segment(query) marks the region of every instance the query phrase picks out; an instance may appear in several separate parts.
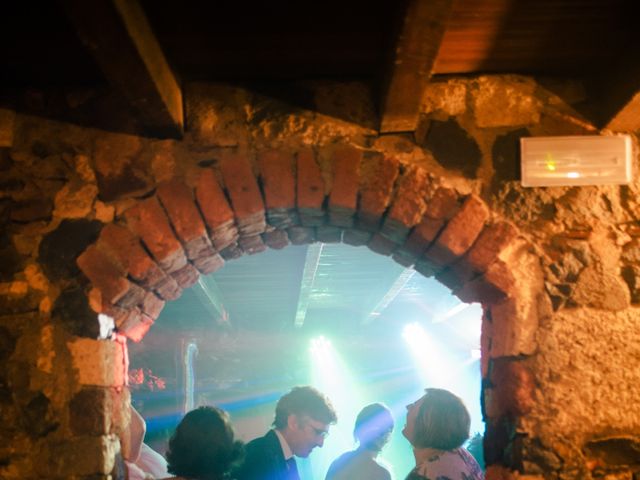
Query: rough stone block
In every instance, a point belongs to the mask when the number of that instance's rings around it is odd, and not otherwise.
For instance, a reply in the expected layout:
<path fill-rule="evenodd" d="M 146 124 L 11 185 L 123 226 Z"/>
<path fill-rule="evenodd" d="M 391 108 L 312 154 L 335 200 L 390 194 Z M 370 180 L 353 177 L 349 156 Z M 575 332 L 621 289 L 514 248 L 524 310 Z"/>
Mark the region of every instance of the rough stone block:
<path fill-rule="evenodd" d="M 191 189 L 176 178 L 160 185 L 157 190 L 157 194 L 179 239 L 182 243 L 189 259 L 193 259 L 205 256 L 213 255 L 215 251 L 209 239 L 204 222 L 197 208 Z"/>
<path fill-rule="evenodd" d="M 444 226 L 444 220 L 440 219 L 435 219 L 424 217 L 421 221 L 410 233 L 401 249 L 403 251 L 416 258 L 421 257 L 437 236 Z"/>
<path fill-rule="evenodd" d="M 425 215 L 430 218 L 448 220 L 454 217 L 460 208 L 460 197 L 454 189 L 443 187 L 439 187 L 428 201 Z"/>
<path fill-rule="evenodd" d="M 156 197 L 150 197 L 138 203 L 124 213 L 128 228 L 141 239 L 158 263 L 168 274 L 181 269 L 188 262 L 181 244 L 175 236 L 165 213 Z"/>
<path fill-rule="evenodd" d="M 498 416 L 508 416 L 512 418 L 525 415 L 531 411 L 535 403 L 533 396 L 535 387 L 534 375 L 522 360 L 516 360 L 509 358 L 497 358 L 492 361 L 490 378 L 491 382 L 494 386 L 494 393 Z"/>
<path fill-rule="evenodd" d="M 246 235 L 254 235 L 264 232 L 266 225 L 266 221 L 264 216 L 265 210 L 260 190 L 248 159 L 244 156 L 238 155 L 231 155 L 224 158 L 220 163 L 220 167 L 226 189 L 228 193 L 240 233 Z"/>
<path fill-rule="evenodd" d="M 296 184 L 293 167 L 293 157 L 291 153 L 278 150 L 269 150 L 259 153 L 258 161 L 269 223 L 276 228 L 285 228 L 296 223 L 295 206 L 296 206 L 295 189 Z"/>
<path fill-rule="evenodd" d="M 215 173 L 210 169 L 203 169 L 200 174 L 197 181 L 195 191 L 196 199 L 205 222 L 210 232 L 211 238 L 216 249 L 221 250 L 227 247 L 236 241 L 238 237 L 237 229 L 234 223 L 234 213 L 228 202 L 226 197 L 215 176 Z"/>
<path fill-rule="evenodd" d="M 84 338 L 77 338 L 66 343 L 70 352 L 75 376 L 78 384 L 86 386 L 119 387 L 124 385 L 127 373 L 126 368 L 127 354 L 122 343 L 109 340 L 95 340 Z"/>
<path fill-rule="evenodd" d="M 360 197 L 358 205 L 358 224 L 359 228 L 365 229 L 373 232 L 378 231 L 380 222 L 383 215 L 391 201 L 393 191 L 393 187 L 399 174 L 399 161 L 395 158 L 379 155 L 363 162 L 361 172 Z"/>
<path fill-rule="evenodd" d="M 357 207 L 359 181 L 360 177 L 360 164 L 362 157 L 362 152 L 354 147 L 348 146 L 342 146 L 336 148 L 333 154 L 332 162 L 333 170 L 333 181 L 328 203 L 330 223 L 335 226 L 350 227 L 353 225 L 353 216 Z"/>
<path fill-rule="evenodd" d="M 464 203 L 458 212 L 446 225 L 431 247 L 427 250 L 426 255 L 429 259 L 440 265 L 446 265 L 451 263 L 463 255 L 469 249 L 480 233 L 483 228 L 485 223 L 489 216 L 489 211 L 486 205 L 481 199 L 474 195 L 470 195 Z"/>
<path fill-rule="evenodd" d="M 262 235 L 264 242 L 269 247 L 273 249 L 281 249 L 289 245 L 289 239 L 285 230 L 276 229 L 271 231 L 266 232 Z"/>
<path fill-rule="evenodd" d="M 182 294 L 182 290 L 174 278 L 167 275 L 153 287 L 154 291 L 164 300 L 175 300 L 179 298 Z"/>
<path fill-rule="evenodd" d="M 140 243 L 139 239 L 132 234 L 128 229 L 123 226 L 115 224 L 108 224 L 102 229 L 97 244 L 98 249 L 106 253 L 110 258 L 120 269 L 145 286 L 153 286 L 157 284 L 166 276 L 162 270 L 146 252 Z"/>
<path fill-rule="evenodd" d="M 153 180 L 149 174 L 151 170 L 143 154 L 143 142 L 140 137 L 131 135 L 108 133 L 103 133 L 97 137 L 94 147 L 94 162 L 100 200 L 107 202 L 124 198 L 139 197 L 151 191 L 153 187 Z"/>
<path fill-rule="evenodd" d="M 3 108 L 0 108 L 0 148 L 9 147 L 13 146 L 15 119 L 16 116 L 15 111 Z"/>
<path fill-rule="evenodd" d="M 535 96 L 536 84 L 534 80 L 516 76 L 483 76 L 477 79 L 477 85 L 472 90 L 472 103 L 477 126 L 481 128 L 507 127 L 533 125 L 539 123 L 542 106 L 540 102 Z"/>
<path fill-rule="evenodd" d="M 42 470 L 40 478 L 77 478 L 82 475 L 90 476 L 107 475 L 114 469 L 116 455 L 120 449 L 118 438 L 114 435 L 105 435 L 101 436 L 81 436 L 62 442 L 52 444 L 48 453 L 37 467 Z"/>
<path fill-rule="evenodd" d="M 91 387 L 84 388 L 74 395 L 69 405 L 69 418 L 71 430 L 74 435 L 79 436 L 83 435 L 96 436 L 104 435 L 109 433 L 111 423 L 112 397 L 110 390 L 106 388 L 98 388 Z"/>

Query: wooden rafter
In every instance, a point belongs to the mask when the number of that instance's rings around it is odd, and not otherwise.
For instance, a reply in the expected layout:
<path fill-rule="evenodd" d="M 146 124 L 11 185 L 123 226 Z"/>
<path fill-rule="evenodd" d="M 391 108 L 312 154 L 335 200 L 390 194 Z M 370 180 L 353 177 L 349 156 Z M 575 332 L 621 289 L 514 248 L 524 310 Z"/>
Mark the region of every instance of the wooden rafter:
<path fill-rule="evenodd" d="M 431 75 L 432 68 L 438 53 L 452 7 L 453 0 L 410 0 L 396 44 L 382 101 L 380 132 L 415 131 L 418 121 L 420 102 Z"/>
<path fill-rule="evenodd" d="M 301 282 L 299 296 L 296 310 L 295 325 L 298 328 L 302 327 L 306 318 L 310 295 L 311 295 L 317 272 L 318 266 L 322 253 L 323 247 L 323 243 L 317 243 L 308 245 Z"/>
<path fill-rule="evenodd" d="M 365 325 L 370 323 L 379 317 L 382 313 L 399 294 L 415 274 L 415 270 L 412 268 L 405 268 L 398 276 L 391 286 L 372 310 L 370 313 L 363 318 L 361 323 Z"/>
<path fill-rule="evenodd" d="M 144 127 L 151 133 L 159 136 L 180 137 L 184 131 L 182 91 L 166 59 L 143 11 L 137 0 L 63 0 L 68 15 L 75 26 L 81 40 L 94 57 L 109 82 L 119 90 L 133 107 Z"/>
<path fill-rule="evenodd" d="M 633 132 L 640 129 L 640 81 L 640 63 L 630 58 L 621 66 L 608 73 L 602 85 L 603 96 L 602 103 L 603 118 L 601 123 L 604 128 L 617 132 Z"/>

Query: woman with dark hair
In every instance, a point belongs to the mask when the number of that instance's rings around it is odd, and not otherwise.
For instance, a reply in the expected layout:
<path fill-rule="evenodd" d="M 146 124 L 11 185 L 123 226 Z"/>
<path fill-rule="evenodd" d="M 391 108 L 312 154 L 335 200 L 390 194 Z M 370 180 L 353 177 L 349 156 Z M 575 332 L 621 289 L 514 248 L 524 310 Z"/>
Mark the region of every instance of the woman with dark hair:
<path fill-rule="evenodd" d="M 407 421 L 402 433 L 412 445 L 416 462 L 415 468 L 411 471 L 406 480 L 426 480 L 430 479 L 449 480 L 482 480 L 484 476 L 480 467 L 471 454 L 461 446 L 469 438 L 470 416 L 462 400 L 447 390 L 432 388 L 427 388 L 424 396 L 415 402 L 407 406 Z"/>
<path fill-rule="evenodd" d="M 354 429 L 354 438 L 358 441 L 359 445 L 357 449 L 343 454 L 332 463 L 327 473 L 325 480 L 391 480 L 390 472 L 375 460 L 377 456 L 389 439 L 394 426 L 394 420 L 390 410 L 384 404 L 374 403 L 364 407 L 357 416 Z"/>
<path fill-rule="evenodd" d="M 205 480 L 220 480 L 229 478 L 228 473 L 234 464 L 242 459 L 243 451 L 242 443 L 234 440 L 234 434 L 228 414 L 219 408 L 208 406 L 203 406 L 187 413 L 178 426 L 170 440 L 167 455 L 169 473 L 177 475 L 176 479 Z"/>

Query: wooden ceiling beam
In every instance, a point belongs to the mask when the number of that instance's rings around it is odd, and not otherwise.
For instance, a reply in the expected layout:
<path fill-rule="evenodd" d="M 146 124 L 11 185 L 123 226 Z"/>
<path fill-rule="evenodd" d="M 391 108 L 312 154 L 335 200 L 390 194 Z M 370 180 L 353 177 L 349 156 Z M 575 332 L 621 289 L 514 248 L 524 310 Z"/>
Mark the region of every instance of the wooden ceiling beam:
<path fill-rule="evenodd" d="M 629 58 L 618 68 L 609 72 L 602 84 L 602 118 L 601 125 L 606 129 L 616 132 L 634 132 L 640 130 L 640 63 Z M 629 50 L 633 52 L 634 48 Z"/>
<path fill-rule="evenodd" d="M 182 91 L 167 61 L 143 11 L 137 0 L 63 0 L 63 4 L 83 43 L 92 54 L 108 81 L 122 93 L 135 110 L 142 124 L 150 133 L 157 136 L 178 138 L 182 136 L 184 125 Z"/>
<path fill-rule="evenodd" d="M 393 59 L 388 71 L 388 76 L 382 99 L 380 132 L 392 132 L 415 131 L 418 121 L 420 104 L 423 94 L 431 76 L 433 66 L 439 50 L 453 5 L 453 0 L 409 0 L 409 2 L 394 50 Z"/>

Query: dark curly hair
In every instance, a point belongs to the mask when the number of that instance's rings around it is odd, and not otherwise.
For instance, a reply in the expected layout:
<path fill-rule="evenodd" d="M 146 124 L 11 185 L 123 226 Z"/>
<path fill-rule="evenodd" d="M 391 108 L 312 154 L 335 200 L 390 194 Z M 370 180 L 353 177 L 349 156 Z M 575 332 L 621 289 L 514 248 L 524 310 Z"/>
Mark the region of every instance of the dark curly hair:
<path fill-rule="evenodd" d="M 219 408 L 210 406 L 203 406 L 188 412 L 181 421 L 169 442 L 169 448 L 167 452 L 168 472 L 177 475 L 192 479 L 203 480 L 213 480 L 224 479 L 234 464 L 240 461 L 243 455 L 243 446 L 241 442 L 234 440 L 234 434 L 228 414 Z"/>

